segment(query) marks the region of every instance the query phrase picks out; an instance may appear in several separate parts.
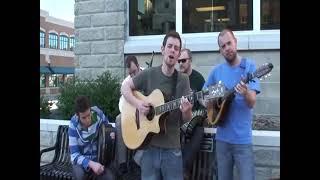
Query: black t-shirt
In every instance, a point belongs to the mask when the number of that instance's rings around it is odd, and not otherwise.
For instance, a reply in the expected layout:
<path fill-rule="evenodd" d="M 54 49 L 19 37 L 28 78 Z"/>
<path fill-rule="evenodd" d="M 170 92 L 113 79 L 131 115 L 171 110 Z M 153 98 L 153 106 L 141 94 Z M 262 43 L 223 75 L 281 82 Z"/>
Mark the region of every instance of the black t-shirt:
<path fill-rule="evenodd" d="M 201 91 L 203 86 L 205 82 L 205 80 L 201 74 L 197 71 L 194 69 L 192 69 L 192 72 L 189 77 L 190 86 L 193 91 L 193 92 L 197 92 Z M 195 102 L 192 109 L 193 111 L 198 110 L 201 106 L 198 101 L 196 102 Z"/>

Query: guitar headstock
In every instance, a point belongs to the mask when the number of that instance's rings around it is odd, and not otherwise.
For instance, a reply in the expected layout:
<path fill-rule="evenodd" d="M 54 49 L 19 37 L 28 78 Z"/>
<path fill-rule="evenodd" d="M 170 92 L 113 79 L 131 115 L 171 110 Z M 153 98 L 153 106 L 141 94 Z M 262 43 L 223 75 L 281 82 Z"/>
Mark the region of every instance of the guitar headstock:
<path fill-rule="evenodd" d="M 220 80 L 217 84 L 209 86 L 209 87 L 203 90 L 203 94 L 206 99 L 210 99 L 218 97 L 220 97 L 224 96 L 225 92 L 227 91 L 225 86 L 223 85 L 221 81 Z"/>
<path fill-rule="evenodd" d="M 245 80 L 245 84 L 246 83 L 253 80 L 255 78 L 259 78 L 261 80 L 266 78 L 270 76 L 271 76 L 271 75 L 270 71 L 271 72 L 273 68 L 274 67 L 272 63 L 266 63 L 262 65 L 255 71 L 256 72 L 251 73 L 250 72 Z"/>

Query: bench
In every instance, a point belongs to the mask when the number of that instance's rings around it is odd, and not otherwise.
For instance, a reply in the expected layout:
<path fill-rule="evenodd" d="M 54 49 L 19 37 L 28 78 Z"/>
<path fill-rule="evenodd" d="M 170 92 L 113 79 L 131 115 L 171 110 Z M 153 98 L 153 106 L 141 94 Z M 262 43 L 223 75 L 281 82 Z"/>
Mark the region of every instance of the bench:
<path fill-rule="evenodd" d="M 68 127 L 67 125 L 59 125 L 56 138 L 57 137 L 55 145 L 52 147 L 47 148 L 40 151 L 40 163 L 42 154 L 50 151 L 54 150 L 55 152 L 53 159 L 50 163 L 40 166 L 40 180 L 51 179 L 62 179 L 71 180 L 75 178 L 72 175 L 72 166 L 70 156 L 69 146 Z M 110 138 L 106 138 L 110 133 L 114 129 L 110 126 L 101 125 L 98 134 L 98 155 L 97 157 L 99 162 L 107 167 L 114 159 L 115 149 L 115 140 Z M 93 175 L 90 179 L 97 179 Z"/>

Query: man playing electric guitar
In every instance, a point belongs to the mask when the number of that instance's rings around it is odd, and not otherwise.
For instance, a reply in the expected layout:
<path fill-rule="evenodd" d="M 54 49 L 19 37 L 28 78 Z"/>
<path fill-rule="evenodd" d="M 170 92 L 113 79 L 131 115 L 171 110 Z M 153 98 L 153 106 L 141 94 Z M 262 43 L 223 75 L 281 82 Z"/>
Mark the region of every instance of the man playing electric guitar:
<path fill-rule="evenodd" d="M 225 62 L 216 66 L 209 74 L 208 79 L 205 83 L 203 88 L 205 88 L 220 81 L 229 89 L 235 88 L 235 96 L 230 99 L 231 101 L 229 109 L 223 118 L 223 125 L 218 125 L 216 135 L 216 147 L 218 171 L 218 180 L 233 180 L 233 166 L 235 165 L 238 171 L 240 180 L 255 180 L 255 175 L 254 160 L 252 146 L 252 108 L 254 107 L 256 100 L 256 96 L 260 91 L 260 85 L 258 79 L 256 78 L 248 83 L 248 85 L 242 82 L 241 79 L 245 74 L 254 72 L 256 68 L 254 62 L 249 59 L 240 57 L 237 52 L 237 40 L 231 30 L 225 28 L 218 36 L 218 43 L 220 51 L 225 60 Z M 215 103 L 205 102 L 204 105 L 209 108 Z"/>
<path fill-rule="evenodd" d="M 175 99 L 181 98 L 180 109 L 169 112 L 167 116 L 161 116 L 166 128 L 166 133 L 160 133 L 152 135 L 149 143 L 143 147 L 144 151 L 141 160 L 141 179 L 162 179 L 166 180 L 170 179 L 174 180 L 179 179 L 183 179 L 182 156 L 180 145 L 180 127 L 183 122 L 182 121 L 186 122 L 192 118 L 192 105 L 185 96 L 190 93 L 190 86 L 188 76 L 175 70 L 175 65 L 180 54 L 181 46 L 181 39 L 179 33 L 170 31 L 164 38 L 161 48 L 163 59 L 162 66 L 148 68 L 135 76 L 135 77 L 124 82 L 121 88 L 121 91 L 125 99 L 138 110 L 137 115 L 138 117 L 147 116 L 150 110 L 153 110 L 149 107 L 153 105 L 145 99 L 143 100 L 137 98 L 133 93 L 134 90 L 138 90 L 148 96 L 154 89 L 159 89 L 163 95 L 166 102 Z"/>

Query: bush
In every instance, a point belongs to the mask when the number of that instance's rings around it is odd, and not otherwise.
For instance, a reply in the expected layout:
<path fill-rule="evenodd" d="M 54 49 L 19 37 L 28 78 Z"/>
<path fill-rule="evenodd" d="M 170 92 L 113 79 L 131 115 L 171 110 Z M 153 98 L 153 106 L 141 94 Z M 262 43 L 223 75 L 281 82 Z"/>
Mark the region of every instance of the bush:
<path fill-rule="evenodd" d="M 89 97 L 91 102 L 91 106 L 98 106 L 108 117 L 110 121 L 114 122 L 116 116 L 120 113 L 118 107 L 119 100 L 120 96 L 120 81 L 117 77 L 113 77 L 109 71 L 107 71 L 102 74 L 95 80 L 80 80 L 76 78 L 72 81 L 65 83 L 61 88 L 61 93 L 58 98 L 58 107 L 61 112 L 63 119 L 69 120 L 74 114 L 74 102 L 76 97 L 80 95 L 85 95 Z"/>
<path fill-rule="evenodd" d="M 42 96 L 40 96 L 40 118 L 49 118 L 51 112 L 50 111 L 50 107 L 47 99 Z"/>

